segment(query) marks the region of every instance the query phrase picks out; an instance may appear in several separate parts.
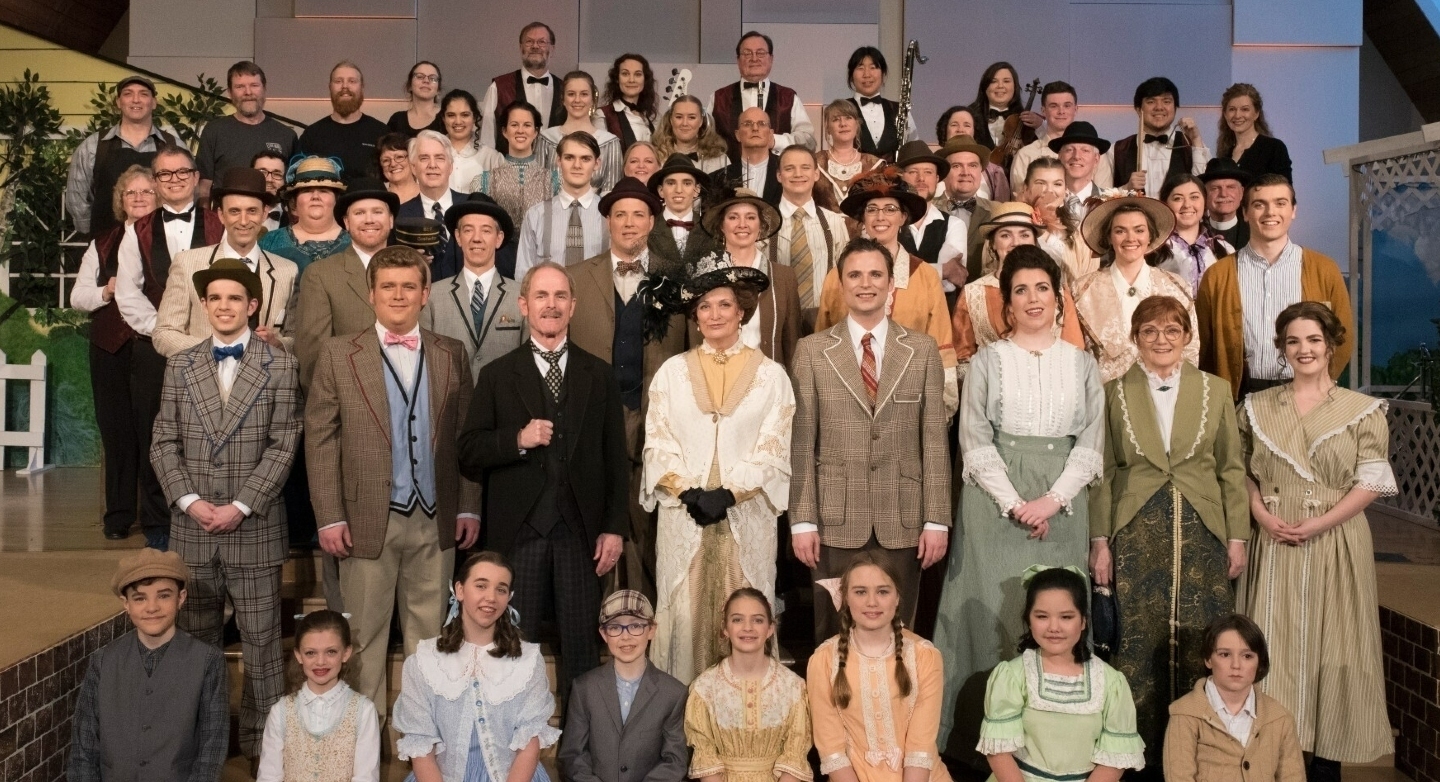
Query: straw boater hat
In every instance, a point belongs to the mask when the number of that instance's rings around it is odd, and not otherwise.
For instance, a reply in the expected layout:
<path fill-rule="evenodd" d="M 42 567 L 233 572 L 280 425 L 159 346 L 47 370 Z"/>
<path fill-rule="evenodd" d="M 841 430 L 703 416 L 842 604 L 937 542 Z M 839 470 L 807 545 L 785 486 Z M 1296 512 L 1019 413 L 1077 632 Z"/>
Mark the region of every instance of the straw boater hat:
<path fill-rule="evenodd" d="M 768 239 L 779 232 L 782 222 L 782 217 L 776 208 L 764 200 L 754 191 L 743 188 L 737 188 L 713 206 L 705 211 L 701 218 L 702 227 L 713 237 L 722 237 L 721 227 L 725 214 L 731 207 L 742 204 L 750 204 L 757 209 L 761 224 L 761 234 L 756 240 Z"/>
<path fill-rule="evenodd" d="M 918 163 L 932 163 L 936 168 L 938 178 L 943 180 L 949 173 L 950 165 L 944 156 L 932 151 L 928 143 L 922 140 L 917 139 L 901 146 L 897 153 L 896 166 L 903 170 L 910 165 Z"/>
<path fill-rule="evenodd" d="M 1167 242 L 1174 229 L 1175 221 L 1174 214 L 1168 206 L 1157 199 L 1135 196 L 1117 196 L 1104 201 L 1090 209 L 1083 219 L 1080 227 L 1081 233 L 1087 245 L 1096 253 L 1105 253 L 1099 241 L 1105 231 L 1108 220 L 1120 207 L 1127 205 L 1137 206 L 1150 217 L 1156 228 L 1156 233 L 1146 250 L 1147 254 L 1154 251 Z"/>
<path fill-rule="evenodd" d="M 454 204 L 444 212 L 445 224 L 452 235 L 456 232 L 459 220 L 464 216 L 474 214 L 488 216 L 496 222 L 505 237 L 499 247 L 503 247 L 511 243 L 515 238 L 513 221 L 508 213 L 489 196 L 481 192 L 477 191 L 470 194 L 466 201 Z"/>
<path fill-rule="evenodd" d="M 287 198 L 301 190 L 309 188 L 317 188 L 330 189 L 338 195 L 345 192 L 347 188 L 342 179 L 343 164 L 335 157 L 307 156 L 293 163 L 287 172 L 287 183 L 282 194 Z"/>
<path fill-rule="evenodd" d="M 263 173 L 253 168 L 236 166 L 228 169 L 222 173 L 211 192 L 212 208 L 218 208 L 226 195 L 238 195 L 252 197 L 260 200 L 268 207 L 278 203 L 278 197 L 267 190 L 265 186 L 265 178 Z"/>
<path fill-rule="evenodd" d="M 840 205 L 841 212 L 863 224 L 864 211 L 869 201 L 879 198 L 895 198 L 907 214 L 906 225 L 922 219 L 928 208 L 927 202 L 912 190 L 895 173 L 893 167 L 887 167 L 864 176 L 852 183 L 848 195 Z"/>
<path fill-rule="evenodd" d="M 1043 229 L 1043 224 L 1032 206 L 1022 202 L 1005 202 L 994 205 L 989 220 L 975 227 L 983 241 L 988 240 L 993 233 L 1000 228 L 1009 226 L 1029 228 L 1038 236 Z"/>
<path fill-rule="evenodd" d="M 222 258 L 210 265 L 195 272 L 192 276 L 193 285 L 198 297 L 204 301 L 209 283 L 219 279 L 225 279 L 237 282 L 244 286 L 250 298 L 258 300 L 263 304 L 263 290 L 261 278 L 241 259 Z"/>
<path fill-rule="evenodd" d="M 350 205 L 363 200 L 379 200 L 385 203 L 388 207 L 392 217 L 399 211 L 400 205 L 398 195 L 385 189 L 383 185 L 377 180 L 372 178 L 361 178 L 353 181 L 350 188 L 345 192 L 337 197 L 334 212 L 337 223 L 343 224 L 345 213 Z"/>
<path fill-rule="evenodd" d="M 948 138 L 937 154 L 947 160 L 947 170 L 949 156 L 959 152 L 970 152 L 976 155 L 982 163 L 987 163 L 991 153 L 991 149 L 979 143 L 971 135 L 958 135 Z"/>

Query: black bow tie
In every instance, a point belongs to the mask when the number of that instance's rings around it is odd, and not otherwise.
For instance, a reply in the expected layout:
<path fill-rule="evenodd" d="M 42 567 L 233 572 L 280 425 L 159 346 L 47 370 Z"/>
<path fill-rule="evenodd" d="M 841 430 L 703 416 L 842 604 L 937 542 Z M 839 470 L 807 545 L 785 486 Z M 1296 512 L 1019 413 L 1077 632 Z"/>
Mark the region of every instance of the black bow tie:
<path fill-rule="evenodd" d="M 162 210 L 163 221 L 167 223 L 171 221 L 178 220 L 186 222 L 191 222 L 194 209 L 193 207 L 183 212 L 173 212 L 168 210 Z"/>
<path fill-rule="evenodd" d="M 684 153 L 687 158 L 694 162 L 698 162 L 700 159 L 698 152 L 693 152 L 691 153 Z"/>
<path fill-rule="evenodd" d="M 666 222 L 667 226 L 672 227 L 680 227 L 686 230 L 693 230 L 695 224 L 693 220 L 690 221 L 674 219 L 667 219 Z"/>
<path fill-rule="evenodd" d="M 280 222 L 283 215 L 283 211 L 277 208 L 268 214 L 268 219 L 272 220 L 278 223 Z"/>
<path fill-rule="evenodd" d="M 752 90 L 759 90 L 763 86 L 759 83 L 742 82 L 743 89 Z"/>
<path fill-rule="evenodd" d="M 1171 140 L 1169 133 L 1165 134 L 1146 134 L 1144 137 L 1144 143 L 1150 143 L 1169 144 Z"/>
<path fill-rule="evenodd" d="M 531 76 L 526 79 L 526 84 L 538 84 L 544 86 L 549 86 L 550 76 L 542 77 L 535 77 Z"/>
<path fill-rule="evenodd" d="M 878 97 L 871 98 L 869 97 L 859 97 L 859 103 L 862 107 L 868 105 L 874 104 L 879 105 L 882 103 L 882 99 Z"/>
<path fill-rule="evenodd" d="M 1000 110 L 992 108 L 988 110 L 988 117 L 990 121 L 993 121 L 1000 118 L 1009 116 L 1015 113 L 1015 111 L 1010 109 Z"/>

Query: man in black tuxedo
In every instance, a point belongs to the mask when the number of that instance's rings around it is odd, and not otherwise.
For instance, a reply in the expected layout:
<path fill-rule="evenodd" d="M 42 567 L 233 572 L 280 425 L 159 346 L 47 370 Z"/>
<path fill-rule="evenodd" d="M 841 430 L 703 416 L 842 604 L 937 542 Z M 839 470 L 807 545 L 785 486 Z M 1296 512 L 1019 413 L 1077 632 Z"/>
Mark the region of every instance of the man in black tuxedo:
<path fill-rule="evenodd" d="M 485 548 L 503 553 L 514 567 L 512 604 L 520 614 L 520 628 L 526 638 L 536 638 L 547 606 L 554 606 L 562 650 L 559 693 L 563 696 L 572 680 L 599 664 L 597 622 L 602 578 L 616 565 L 629 529 L 628 503 L 629 467 L 620 394 L 608 364 L 570 343 L 568 327 L 575 308 L 574 283 L 564 266 L 544 261 L 530 269 L 521 283 L 518 304 L 530 330 L 527 343 L 481 368 L 468 419 L 459 441 L 461 474 L 483 485 Z"/>
<path fill-rule="evenodd" d="M 451 189 L 450 180 L 453 167 L 453 149 L 445 136 L 433 130 L 422 130 L 409 143 L 409 159 L 419 186 L 419 194 L 400 205 L 397 218 L 430 218 L 440 223 L 440 243 L 434 248 L 431 263 L 431 280 L 442 280 L 455 276 L 463 266 L 463 256 L 454 237 L 444 225 L 446 211 L 452 206 L 467 201 L 467 195 Z"/>
<path fill-rule="evenodd" d="M 731 187 L 748 189 L 761 195 L 764 201 L 778 208 L 782 193 L 782 188 L 777 177 L 779 170 L 779 157 L 771 151 L 775 137 L 769 116 L 760 108 L 751 108 L 741 112 L 737 134 L 739 146 L 739 157 L 731 162 L 724 170 L 724 176 Z"/>

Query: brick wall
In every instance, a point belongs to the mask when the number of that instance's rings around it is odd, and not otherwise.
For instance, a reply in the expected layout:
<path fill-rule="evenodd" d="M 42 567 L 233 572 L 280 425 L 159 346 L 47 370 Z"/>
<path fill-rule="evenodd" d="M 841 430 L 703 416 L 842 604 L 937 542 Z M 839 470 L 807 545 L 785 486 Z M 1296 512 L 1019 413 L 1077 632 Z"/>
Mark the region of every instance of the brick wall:
<path fill-rule="evenodd" d="M 66 763 L 71 737 L 71 715 L 92 653 L 129 629 L 128 619 L 121 613 L 65 639 L 55 646 L 0 671 L 0 779 L 9 782 L 61 782 L 66 777 Z"/>
<path fill-rule="evenodd" d="M 1440 782 L 1440 651 L 1436 648 L 1440 639 L 1440 631 L 1382 605 L 1380 611 L 1386 682 L 1386 691 L 1390 722 L 1399 730 L 1395 753 L 1395 767 L 1417 782 Z"/>

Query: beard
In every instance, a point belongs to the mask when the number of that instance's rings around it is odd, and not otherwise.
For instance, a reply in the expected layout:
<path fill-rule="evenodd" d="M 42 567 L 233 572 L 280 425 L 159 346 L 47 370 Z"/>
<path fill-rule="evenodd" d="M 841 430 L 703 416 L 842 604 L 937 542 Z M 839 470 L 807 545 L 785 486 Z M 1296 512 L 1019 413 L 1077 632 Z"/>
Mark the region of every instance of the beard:
<path fill-rule="evenodd" d="M 341 116 L 348 116 L 358 111 L 363 104 L 363 90 L 356 90 L 353 94 L 346 91 L 331 94 L 332 109 Z"/>

